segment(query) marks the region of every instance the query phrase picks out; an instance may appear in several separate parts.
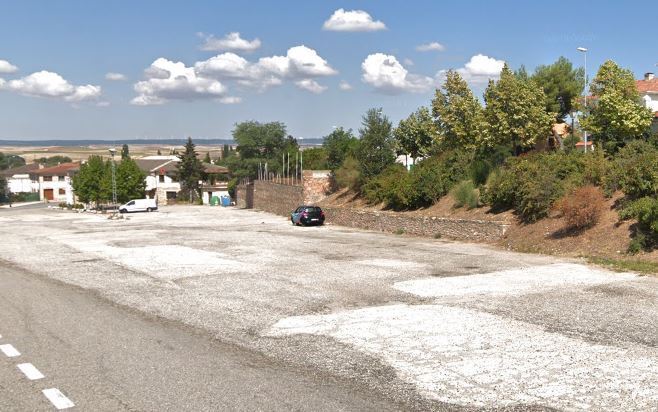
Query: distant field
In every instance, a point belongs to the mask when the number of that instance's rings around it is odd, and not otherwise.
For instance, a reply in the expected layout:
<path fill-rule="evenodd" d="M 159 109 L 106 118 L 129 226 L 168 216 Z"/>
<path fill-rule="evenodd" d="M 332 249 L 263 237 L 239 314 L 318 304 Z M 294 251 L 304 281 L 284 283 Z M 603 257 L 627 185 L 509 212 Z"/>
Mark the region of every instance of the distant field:
<path fill-rule="evenodd" d="M 69 157 L 74 161 L 86 160 L 90 155 L 100 155 L 104 157 L 109 157 L 108 146 L 94 145 L 87 146 L 0 146 L 0 152 L 7 154 L 12 154 L 21 156 L 29 163 L 39 158 L 59 155 Z M 168 146 L 149 144 L 128 145 L 131 157 L 135 158 L 157 154 L 158 150 L 164 155 L 168 155 L 173 149 L 180 153 L 184 150 L 184 146 Z M 197 146 L 196 149 L 198 154 L 203 158 L 207 152 L 210 152 L 211 158 L 215 159 L 220 156 L 222 145 L 213 145 L 211 146 Z M 117 154 L 118 156 L 122 146 L 117 146 Z"/>

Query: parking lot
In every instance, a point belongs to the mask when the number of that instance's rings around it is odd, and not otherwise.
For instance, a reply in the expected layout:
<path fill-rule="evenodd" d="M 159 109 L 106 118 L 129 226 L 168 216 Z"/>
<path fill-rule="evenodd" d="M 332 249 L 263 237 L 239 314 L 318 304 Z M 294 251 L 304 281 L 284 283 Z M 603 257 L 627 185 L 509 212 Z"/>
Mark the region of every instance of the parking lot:
<path fill-rule="evenodd" d="M 172 206 L 155 213 L 129 214 L 127 219 L 109 220 L 106 216 L 49 209 L 3 210 L 0 214 L 3 260 L 37 274 L 91 291 L 115 303 L 152 315 L 183 323 L 224 342 L 243 346 L 284 362 L 353 381 L 355 385 L 408 405 L 409 409 L 470 409 L 508 407 L 526 409 L 652 410 L 658 403 L 658 284 L 656 278 L 610 272 L 551 257 L 507 252 L 484 246 L 355 230 L 329 225 L 321 227 L 294 227 L 284 218 L 260 212 L 223 208 Z"/>

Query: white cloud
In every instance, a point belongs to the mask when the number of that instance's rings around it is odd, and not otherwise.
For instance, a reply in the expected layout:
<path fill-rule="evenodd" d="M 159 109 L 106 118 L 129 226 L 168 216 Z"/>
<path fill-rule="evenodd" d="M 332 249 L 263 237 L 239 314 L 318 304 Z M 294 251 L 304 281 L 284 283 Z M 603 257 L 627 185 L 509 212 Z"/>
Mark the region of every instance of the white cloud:
<path fill-rule="evenodd" d="M 46 71 L 46 70 L 33 73 L 23 78 L 6 82 L 2 86 L 3 89 L 15 92 L 27 96 L 51 98 L 58 98 L 72 102 L 79 102 L 98 98 L 101 94 L 101 86 L 88 85 L 74 86 L 57 73 Z"/>
<path fill-rule="evenodd" d="M 110 72 L 106 73 L 105 77 L 107 80 L 116 81 L 121 81 L 126 80 L 126 76 L 124 74 L 113 72 Z"/>
<path fill-rule="evenodd" d="M 238 104 L 242 102 L 242 98 L 235 96 L 227 96 L 219 99 L 220 103 L 225 104 Z"/>
<path fill-rule="evenodd" d="M 347 11 L 341 8 L 334 12 L 330 18 L 323 23 L 323 30 L 336 31 L 356 32 L 359 31 L 372 31 L 385 30 L 386 26 L 382 21 L 373 21 L 373 20 L 369 13 L 362 10 L 355 10 Z"/>
<path fill-rule="evenodd" d="M 398 61 L 395 56 L 376 53 L 368 56 L 362 64 L 362 69 L 363 73 L 362 77 L 363 81 L 371 85 L 381 92 L 389 94 L 396 94 L 404 92 L 425 92 L 431 89 L 434 83 L 433 79 L 429 77 L 409 73 Z"/>
<path fill-rule="evenodd" d="M 430 42 L 432 43 L 423 44 L 416 46 L 416 50 L 420 52 L 439 51 L 443 51 L 445 50 L 445 46 L 437 42 Z"/>
<path fill-rule="evenodd" d="M 310 79 L 304 79 L 296 82 L 295 81 L 295 85 L 301 89 L 306 90 L 310 92 L 315 94 L 319 94 L 325 91 L 327 87 L 321 85 L 314 80 Z"/>
<path fill-rule="evenodd" d="M 351 89 L 353 88 L 346 80 L 345 82 L 344 80 L 339 83 L 339 89 L 345 91 L 353 90 Z"/>
<path fill-rule="evenodd" d="M 12 73 L 18 71 L 18 67 L 5 60 L 0 60 L 0 73 Z"/>
<path fill-rule="evenodd" d="M 261 41 L 257 38 L 250 41 L 241 38 L 239 32 L 230 32 L 222 38 L 216 38 L 212 35 L 206 36 L 199 32 L 200 37 L 204 38 L 205 42 L 200 47 L 201 50 L 208 51 L 236 51 L 251 52 L 257 50 L 261 45 Z"/>
<path fill-rule="evenodd" d="M 501 71 L 505 63 L 504 60 L 500 60 L 480 54 L 473 56 L 463 67 L 456 70 L 470 85 L 482 85 L 487 83 L 491 79 L 498 79 Z M 445 70 L 437 72 L 437 81 L 441 82 L 445 75 Z"/>
<path fill-rule="evenodd" d="M 106 101 L 102 101 L 95 104 L 99 107 L 106 107 L 110 106 L 110 102 Z"/>
<path fill-rule="evenodd" d="M 284 79 L 301 80 L 317 77 L 330 76 L 338 73 L 314 50 L 303 45 L 290 48 L 285 56 L 276 56 L 264 57 L 255 62 L 251 62 L 242 57 L 230 52 L 221 54 L 204 61 L 195 63 L 194 68 L 199 76 L 214 78 L 220 80 L 236 80 L 238 84 L 263 90 L 269 87 L 282 84 Z"/>
<path fill-rule="evenodd" d="M 139 94 L 130 103 L 137 105 L 153 105 L 162 104 L 172 100 L 192 100 L 208 98 L 222 98 L 227 88 L 217 80 L 198 76 L 193 67 L 186 67 L 182 62 L 173 62 L 163 58 L 158 58 L 145 72 L 146 80 L 135 83 L 134 90 Z"/>
<path fill-rule="evenodd" d="M 414 62 L 410 59 L 409 58 L 405 58 L 403 61 L 404 65 L 407 66 L 414 66 Z"/>

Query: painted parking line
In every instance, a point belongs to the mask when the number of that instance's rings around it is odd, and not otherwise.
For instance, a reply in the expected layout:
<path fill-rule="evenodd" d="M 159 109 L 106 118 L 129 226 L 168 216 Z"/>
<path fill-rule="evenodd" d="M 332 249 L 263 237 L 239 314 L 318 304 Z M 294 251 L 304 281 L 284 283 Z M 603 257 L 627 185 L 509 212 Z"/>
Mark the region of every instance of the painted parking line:
<path fill-rule="evenodd" d="M 67 409 L 75 406 L 73 402 L 66 397 L 59 389 L 55 388 L 49 388 L 51 389 L 46 389 L 41 392 L 46 396 L 46 397 L 58 410 Z"/>
<path fill-rule="evenodd" d="M 0 351 L 1 351 L 8 357 L 15 357 L 20 356 L 20 352 L 14 348 L 11 344 L 2 344 L 4 345 L 0 345 Z"/>
<path fill-rule="evenodd" d="M 17 365 L 18 369 L 30 380 L 36 380 L 44 378 L 44 376 L 35 366 L 30 363 L 25 363 Z"/>

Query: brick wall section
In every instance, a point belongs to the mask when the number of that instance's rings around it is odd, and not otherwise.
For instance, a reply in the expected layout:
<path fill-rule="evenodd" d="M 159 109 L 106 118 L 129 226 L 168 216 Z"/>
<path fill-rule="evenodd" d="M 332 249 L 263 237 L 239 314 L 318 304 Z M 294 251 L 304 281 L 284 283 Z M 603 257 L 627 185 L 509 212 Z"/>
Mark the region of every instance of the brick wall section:
<path fill-rule="evenodd" d="M 469 220 L 434 217 L 407 216 L 392 212 L 379 212 L 345 208 L 323 208 L 327 218 L 327 222 L 331 224 L 364 229 L 394 233 L 401 230 L 406 234 L 411 234 L 426 237 L 434 237 L 438 235 L 443 238 L 480 242 L 497 240 L 503 237 L 510 224 L 500 221 Z"/>
<path fill-rule="evenodd" d="M 332 192 L 334 184 L 333 183 L 333 179 L 329 170 L 305 170 L 303 182 L 304 190 L 304 203 L 310 205 L 317 204 L 325 198 Z"/>
<path fill-rule="evenodd" d="M 293 186 L 264 181 L 255 181 L 254 186 L 253 207 L 268 212 L 283 216 L 287 216 L 300 205 L 303 204 L 303 190 L 301 186 Z"/>

